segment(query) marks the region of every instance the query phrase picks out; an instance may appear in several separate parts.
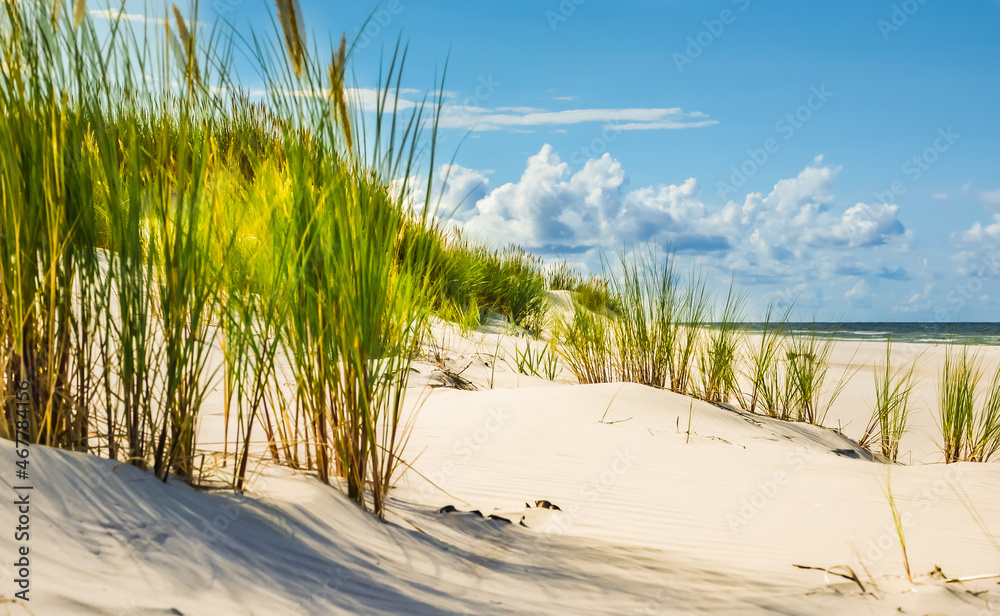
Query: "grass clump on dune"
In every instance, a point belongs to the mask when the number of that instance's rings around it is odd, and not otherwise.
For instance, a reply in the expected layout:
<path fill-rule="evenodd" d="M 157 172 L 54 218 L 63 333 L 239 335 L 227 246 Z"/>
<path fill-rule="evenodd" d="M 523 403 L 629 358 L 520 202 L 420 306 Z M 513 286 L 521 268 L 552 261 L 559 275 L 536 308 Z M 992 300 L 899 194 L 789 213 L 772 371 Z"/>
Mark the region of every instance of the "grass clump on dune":
<path fill-rule="evenodd" d="M 349 54 L 345 38 L 325 63 L 307 44 L 297 3 L 278 1 L 280 33 L 275 39 L 255 38 L 247 52 L 265 78 L 268 100 L 251 103 L 229 76 L 233 41 L 218 27 L 205 36 L 194 7 L 186 18 L 175 6 L 159 28 L 136 32 L 130 20 L 112 21 L 110 31 L 99 33 L 84 5 L 70 17 L 48 2 L 6 3 L 0 16 L 0 53 L 6 70 L 0 78 L 0 208 L 0 339 L 9 351 L 0 360 L 6 383 L 29 381 L 31 441 L 100 454 L 151 470 L 164 480 L 173 473 L 192 480 L 202 467 L 196 436 L 201 409 L 221 375 L 226 417 L 225 463 L 233 462 L 232 485 L 241 490 L 247 477 L 254 426 L 260 426 L 271 459 L 318 472 L 324 480 L 343 477 L 349 496 L 380 514 L 407 434 L 400 415 L 409 369 L 425 321 L 441 291 L 431 273 L 445 247 L 427 203 L 418 213 L 405 206 L 410 196 L 390 189 L 394 180 L 417 174 L 418 152 L 427 152 L 433 169 L 435 140 L 422 129 L 436 126 L 440 106 L 419 105 L 405 117 L 397 112 L 402 54 L 395 55 L 380 92 L 373 132 L 356 114 L 343 80 Z M 277 390 L 276 357 L 281 351 L 290 358 L 296 384 L 287 396 Z M 4 395 L 3 437 L 13 437 L 17 419 L 12 395 Z"/>
<path fill-rule="evenodd" d="M 751 348 L 741 357 L 740 375 L 750 385 L 749 391 L 738 388 L 734 394 L 740 407 L 754 414 L 759 407 L 767 414 L 774 416 L 780 413 L 783 406 L 780 402 L 783 397 L 777 394 L 784 389 L 779 382 L 780 378 L 780 350 L 782 346 L 784 326 L 787 322 L 790 308 L 775 320 L 775 304 L 768 305 L 759 335 L 759 341 L 751 346 L 751 340 L 748 336 L 743 342 Z"/>
<path fill-rule="evenodd" d="M 814 329 L 799 333 L 785 334 L 785 316 L 776 323 L 772 321 L 773 309 L 769 308 L 760 340 L 750 352 L 749 367 L 745 373 L 752 390 L 739 396 L 742 405 L 752 412 L 759 408 L 764 414 L 778 419 L 822 425 L 827 413 L 841 393 L 856 370 L 849 362 L 840 378 L 831 385 L 829 381 L 834 338 L 820 334 Z"/>
<path fill-rule="evenodd" d="M 987 462 L 1000 448 L 1000 367 L 984 391 L 981 387 L 985 375 L 981 356 L 962 346 L 961 352 L 952 347 L 948 349 L 940 381 L 940 425 L 942 433 L 942 448 L 946 463 L 962 461 Z"/>
<path fill-rule="evenodd" d="M 431 237 L 430 248 L 437 255 L 428 274 L 437 286 L 434 308 L 438 316 L 459 324 L 466 329 L 474 327 L 490 312 L 500 314 L 513 324 L 535 334 L 541 333 L 547 306 L 546 285 L 541 260 L 513 245 L 498 251 L 470 241 L 457 232 L 436 227 L 423 232 Z"/>
<path fill-rule="evenodd" d="M 791 336 L 785 351 L 787 361 L 786 376 L 790 390 L 795 420 L 813 424 L 821 425 L 828 411 L 845 387 L 854 369 L 848 365 L 841 379 L 831 387 L 827 387 L 834 341 L 832 337 L 822 336 L 813 329 L 805 333 Z"/>
<path fill-rule="evenodd" d="M 583 384 L 612 382 L 615 378 L 613 364 L 613 352 L 609 319 L 593 312 L 581 305 L 574 303 L 572 317 L 560 319 L 556 327 L 556 333 L 561 342 L 558 348 L 567 365 L 579 382 Z"/>
<path fill-rule="evenodd" d="M 609 277 L 612 291 L 618 302 L 617 316 L 611 322 L 615 370 L 620 381 L 639 383 L 655 387 L 665 387 L 675 379 L 674 354 L 681 298 L 681 293 L 670 254 L 661 254 L 650 244 L 645 252 L 637 252 L 630 256 L 622 249 L 618 256 L 620 271 Z"/>
<path fill-rule="evenodd" d="M 577 270 L 569 266 L 566 262 L 562 261 L 558 263 L 546 273 L 546 281 L 549 291 L 569 291 L 574 301 L 582 306 L 595 313 L 606 315 L 614 314 L 617 310 L 618 305 L 616 299 L 612 294 L 606 280 L 600 276 L 585 277 Z"/>
<path fill-rule="evenodd" d="M 820 424 L 856 369 L 849 362 L 838 381 L 830 382 L 833 337 L 820 335 L 815 329 L 790 335 L 786 331 L 790 308 L 776 318 L 774 305 L 769 306 L 758 340 L 750 336 L 743 322 L 746 299 L 731 282 L 725 302 L 716 314 L 706 278 L 696 273 L 684 278 L 675 273 L 675 254 L 647 245 L 645 249 L 628 253 L 619 250 L 616 271 L 605 273 L 615 310 L 602 315 L 574 301 L 574 316 L 563 320 L 557 330 L 562 343 L 562 353 L 572 371 L 582 383 L 617 381 L 633 382 L 697 397 L 719 406 L 734 401 L 749 412 L 760 412 L 782 420 Z M 554 284 L 567 287 L 579 283 L 580 277 L 566 267 L 557 267 L 550 276 Z"/>
<path fill-rule="evenodd" d="M 875 366 L 875 388 L 876 398 L 871 420 L 858 444 L 863 447 L 873 447 L 890 462 L 897 462 L 900 441 L 908 430 L 911 410 L 910 398 L 915 384 L 916 361 L 906 366 L 892 369 L 892 342 L 889 338 L 886 343 L 886 353 L 885 364 Z"/>
<path fill-rule="evenodd" d="M 660 250 L 651 244 L 630 254 L 623 249 L 619 251 L 616 272 L 607 271 L 601 280 L 608 280 L 607 288 L 599 287 L 599 293 L 607 297 L 600 312 L 585 305 L 574 296 L 574 316 L 558 328 L 564 344 L 564 355 L 572 370 L 582 382 L 604 382 L 615 380 L 669 389 L 679 393 L 691 393 L 700 343 L 709 313 L 710 296 L 703 279 L 695 275 L 685 281 L 674 272 L 674 253 Z M 727 328 L 723 343 L 730 346 L 733 341 Z"/>
<path fill-rule="evenodd" d="M 509 246 L 503 250 L 491 250 L 481 246 L 473 248 L 472 254 L 479 264 L 479 275 L 473 289 L 480 306 L 486 306 L 508 318 L 510 322 L 536 334 L 541 331 L 547 306 L 545 279 L 541 269 L 541 261 L 518 247 Z"/>
<path fill-rule="evenodd" d="M 738 397 L 739 382 L 740 350 L 744 343 L 745 329 L 741 324 L 746 297 L 736 292 L 732 283 L 718 321 L 709 327 L 699 354 L 699 364 L 700 384 L 699 397 L 713 404 L 727 403 L 732 397 Z"/>
<path fill-rule="evenodd" d="M 946 462 L 955 462 L 967 459 L 971 443 L 973 419 L 975 415 L 976 390 L 982 377 L 981 363 L 977 355 L 970 355 L 968 348 L 963 347 L 960 354 L 951 347 L 947 352 L 940 382 L 940 415 L 943 440 L 942 446 Z"/>

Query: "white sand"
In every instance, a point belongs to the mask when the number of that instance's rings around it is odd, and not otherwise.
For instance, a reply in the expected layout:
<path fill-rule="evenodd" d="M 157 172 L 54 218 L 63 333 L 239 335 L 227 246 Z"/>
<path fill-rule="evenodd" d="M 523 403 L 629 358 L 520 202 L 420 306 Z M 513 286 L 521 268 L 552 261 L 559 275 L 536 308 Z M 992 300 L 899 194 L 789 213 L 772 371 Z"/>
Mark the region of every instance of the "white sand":
<path fill-rule="evenodd" d="M 449 328 L 437 328 L 445 363 L 477 385 L 481 391 L 434 390 L 421 405 L 407 455 L 415 470 L 404 473 L 391 500 L 388 523 L 380 523 L 307 474 L 265 465 L 246 496 L 196 491 L 174 481 L 166 485 L 133 468 L 97 458 L 34 447 L 32 453 L 32 602 L 0 604 L 8 614 L 671 614 L 1000 614 L 1000 578 L 950 584 L 926 575 L 938 565 L 948 578 L 1000 573 L 1000 464 L 939 464 L 934 423 L 942 347 L 897 345 L 900 358 L 924 351 L 915 431 L 903 441 L 903 459 L 915 464 L 891 466 L 892 490 L 903 517 L 908 553 L 916 584 L 906 582 L 900 547 L 884 491 L 891 467 L 867 459 L 849 439 L 831 430 L 734 413 L 667 392 L 634 385 L 571 385 L 565 371 L 555 383 L 519 374 L 503 361 L 493 361 L 498 341 L 508 354 L 526 340 L 481 333 L 466 338 Z M 881 358 L 882 345 L 837 343 L 836 362 L 865 362 L 826 420 L 855 439 L 867 423 L 872 396 L 872 360 Z M 214 392 L 202 421 L 202 447 L 221 436 L 221 392 Z M 5 531 L 1 542 L 8 598 L 13 594 L 14 536 Z M 827 568 L 845 564 L 858 574 L 867 595 L 853 582 L 794 564 Z M 438 379 L 431 364 L 420 364 L 409 399 L 416 403 L 423 384 Z M 514 525 L 462 512 L 474 509 L 507 517 Z M 14 460 L 12 444 L 0 440 L 0 460 Z M 524 506 L 545 498 L 562 511 Z M 989 361 L 997 365 L 1000 349 L 987 349 Z M 448 504 L 460 512 L 438 514 Z M 9 494 L 11 473 L 2 473 Z"/>

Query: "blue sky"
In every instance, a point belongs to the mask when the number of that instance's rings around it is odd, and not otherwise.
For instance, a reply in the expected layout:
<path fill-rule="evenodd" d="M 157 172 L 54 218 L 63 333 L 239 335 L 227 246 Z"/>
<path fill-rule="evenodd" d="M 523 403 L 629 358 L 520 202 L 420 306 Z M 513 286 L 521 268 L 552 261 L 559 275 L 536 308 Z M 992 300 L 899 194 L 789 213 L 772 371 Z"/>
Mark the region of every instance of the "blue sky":
<path fill-rule="evenodd" d="M 1000 320 L 1000 42 L 1000 1 L 945 2 L 941 0 L 845 0 L 835 3 L 767 3 L 760 0 L 671 1 L 667 0 L 510 0 L 503 2 L 301 0 L 312 40 L 338 39 L 341 31 L 359 38 L 352 66 L 358 88 L 374 87 L 382 54 L 401 36 L 411 44 L 405 85 L 417 91 L 432 90 L 448 60 L 446 126 L 440 140 L 449 155 L 458 149 L 442 199 L 457 210 L 455 222 L 471 234 L 493 242 L 512 241 L 549 258 L 560 256 L 594 269 L 600 265 L 600 251 L 649 239 L 674 245 L 685 265 L 699 265 L 722 285 L 733 274 L 759 308 L 772 298 L 797 300 L 800 318 L 859 320 Z M 251 0 L 202 2 L 202 20 L 224 17 L 269 30 L 273 4 Z M 375 11 L 365 32 L 358 27 Z M 242 78 L 252 88 L 254 75 Z"/>

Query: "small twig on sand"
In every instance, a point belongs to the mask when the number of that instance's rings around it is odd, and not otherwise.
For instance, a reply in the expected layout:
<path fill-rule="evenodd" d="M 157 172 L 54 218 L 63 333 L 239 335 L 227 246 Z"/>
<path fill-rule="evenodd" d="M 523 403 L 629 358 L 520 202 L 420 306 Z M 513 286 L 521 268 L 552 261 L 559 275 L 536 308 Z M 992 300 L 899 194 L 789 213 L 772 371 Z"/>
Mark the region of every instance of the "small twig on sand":
<path fill-rule="evenodd" d="M 970 581 L 974 581 L 997 578 L 1000 578 L 1000 574 L 986 574 L 988 575 L 966 576 L 968 577 L 946 579 L 945 583 L 949 584 L 954 583 L 960 583 Z"/>
<path fill-rule="evenodd" d="M 854 571 L 848 565 L 839 565 L 829 568 L 818 567 L 793 564 L 794 567 L 806 570 L 816 570 L 841 577 L 848 580 L 855 582 L 859 587 L 863 593 L 867 593 L 867 590 Z M 845 570 L 849 573 L 838 572 L 837 569 Z"/>
<path fill-rule="evenodd" d="M 626 419 L 613 421 L 601 421 L 601 423 L 608 425 L 613 425 L 617 423 L 627 422 L 628 421 L 634 418 L 632 417 Z"/>
<path fill-rule="evenodd" d="M 689 444 L 690 440 L 692 424 L 693 416 L 693 409 L 694 399 L 692 398 L 690 403 L 689 412 L 689 418 L 686 439 L 686 444 Z"/>
<path fill-rule="evenodd" d="M 620 386 L 609 402 L 601 419 L 599 423 L 607 423 L 604 421 L 607 415 L 610 410 L 615 399 L 620 392 L 623 387 L 624 386 Z"/>

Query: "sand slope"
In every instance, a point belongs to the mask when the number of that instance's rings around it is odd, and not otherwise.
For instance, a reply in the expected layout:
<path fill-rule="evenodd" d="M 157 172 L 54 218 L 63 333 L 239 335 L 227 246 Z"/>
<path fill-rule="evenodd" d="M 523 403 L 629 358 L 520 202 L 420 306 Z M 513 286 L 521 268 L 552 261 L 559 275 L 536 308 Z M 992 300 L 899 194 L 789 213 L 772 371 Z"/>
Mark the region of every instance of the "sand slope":
<path fill-rule="evenodd" d="M 195 490 L 107 460 L 37 447 L 33 449 L 32 600 L 28 607 L 4 602 L 0 614 L 635 614 L 715 613 L 734 614 L 1000 614 L 1000 578 L 951 584 L 927 575 L 936 565 L 950 578 L 1000 573 L 1000 465 L 892 465 L 891 484 L 900 509 L 916 585 L 908 585 L 885 491 L 889 469 L 835 431 L 738 413 L 639 385 L 566 385 L 518 375 L 505 368 L 490 375 L 498 390 L 464 391 L 436 389 L 421 404 L 406 457 L 414 467 L 400 478 L 387 523 L 379 522 L 307 474 L 265 466 L 245 496 Z M 467 375 L 482 386 L 491 361 L 472 349 L 456 350 L 456 361 L 468 362 Z M 820 567 L 851 566 L 865 586 L 823 572 L 793 568 L 795 564 Z M 12 532 L 0 538 L 8 581 L 14 551 Z M 415 378 L 413 394 L 434 369 L 425 363 Z M 12 443 L 0 440 L 0 459 L 14 459 Z M 534 507 L 543 498 L 561 510 Z M 4 490 L 11 494 L 10 477 L 3 473 Z M 512 520 L 485 519 L 472 510 Z M 3 509 L 12 528 L 12 508 Z M 446 504 L 458 511 L 437 513 Z"/>

